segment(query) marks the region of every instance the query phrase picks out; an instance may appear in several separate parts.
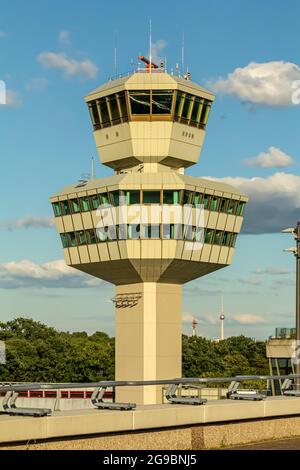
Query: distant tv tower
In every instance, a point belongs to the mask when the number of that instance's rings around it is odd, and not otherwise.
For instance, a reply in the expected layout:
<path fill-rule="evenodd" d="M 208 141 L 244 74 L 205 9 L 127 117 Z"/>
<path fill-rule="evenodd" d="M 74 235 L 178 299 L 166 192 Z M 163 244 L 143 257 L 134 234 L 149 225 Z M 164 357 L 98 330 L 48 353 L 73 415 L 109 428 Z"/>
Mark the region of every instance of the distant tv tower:
<path fill-rule="evenodd" d="M 196 335 L 196 328 L 198 323 L 195 318 L 192 321 L 192 337 L 195 337 Z"/>
<path fill-rule="evenodd" d="M 219 318 L 220 318 L 221 322 L 221 323 L 220 340 L 224 340 L 224 322 L 225 318 L 223 304 L 223 295 L 221 295 L 221 310 Z"/>

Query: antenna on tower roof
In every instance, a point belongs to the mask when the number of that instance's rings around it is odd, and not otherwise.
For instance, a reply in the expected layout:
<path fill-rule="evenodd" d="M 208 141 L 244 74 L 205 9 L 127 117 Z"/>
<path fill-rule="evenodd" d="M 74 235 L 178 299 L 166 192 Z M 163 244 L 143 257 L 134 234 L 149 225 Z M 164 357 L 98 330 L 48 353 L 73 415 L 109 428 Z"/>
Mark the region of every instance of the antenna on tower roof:
<path fill-rule="evenodd" d="M 116 79 L 117 77 L 117 33 L 115 30 L 114 35 L 114 75 Z"/>
<path fill-rule="evenodd" d="M 149 23 L 149 54 L 150 66 L 149 73 L 151 73 L 152 65 L 151 66 L 152 62 L 152 21 L 150 18 Z"/>
<path fill-rule="evenodd" d="M 184 58 L 185 48 L 185 35 L 183 30 L 182 36 L 182 40 L 181 57 L 181 73 L 184 78 L 185 73 L 184 72 L 184 60 L 185 56 Z"/>

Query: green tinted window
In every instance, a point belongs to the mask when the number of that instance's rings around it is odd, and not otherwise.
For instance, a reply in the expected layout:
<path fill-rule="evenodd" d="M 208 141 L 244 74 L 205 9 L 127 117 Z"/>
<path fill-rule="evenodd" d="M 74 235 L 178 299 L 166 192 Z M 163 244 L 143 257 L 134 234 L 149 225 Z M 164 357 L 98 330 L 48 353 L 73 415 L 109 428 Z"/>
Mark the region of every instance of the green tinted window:
<path fill-rule="evenodd" d="M 226 246 L 230 246 L 231 234 L 230 232 L 224 232 L 224 234 L 222 244 Z"/>
<path fill-rule="evenodd" d="M 176 97 L 175 112 L 175 120 L 179 120 L 179 119 L 181 115 L 184 102 L 184 95 L 181 91 L 177 91 Z"/>
<path fill-rule="evenodd" d="M 76 213 L 80 212 L 80 207 L 78 198 L 74 198 L 69 201 L 71 210 L 72 213 Z"/>
<path fill-rule="evenodd" d="M 70 232 L 66 234 L 68 239 L 68 244 L 70 247 L 74 247 L 77 246 L 76 236 L 75 232 Z"/>
<path fill-rule="evenodd" d="M 68 242 L 68 238 L 66 234 L 65 233 L 61 233 L 60 235 L 63 247 L 63 248 L 67 248 L 69 246 Z"/>
<path fill-rule="evenodd" d="M 89 205 L 89 201 L 88 197 L 83 197 L 81 198 L 80 199 L 81 209 L 83 212 L 91 210 L 90 209 Z"/>
<path fill-rule="evenodd" d="M 189 94 L 186 94 L 181 117 L 181 122 L 186 122 L 189 120 L 190 116 L 191 107 L 193 103 L 193 96 Z"/>
<path fill-rule="evenodd" d="M 210 206 L 211 196 L 206 194 L 203 194 L 202 204 L 204 205 L 204 209 L 205 209 L 209 210 Z"/>
<path fill-rule="evenodd" d="M 236 239 L 237 239 L 237 235 L 236 233 L 232 233 L 230 244 L 231 247 L 235 247 Z"/>
<path fill-rule="evenodd" d="M 63 201 L 60 202 L 61 206 L 62 214 L 65 215 L 69 215 L 70 213 L 69 201 L 67 200 Z"/>
<path fill-rule="evenodd" d="M 214 234 L 214 230 L 212 229 L 206 229 L 205 232 L 205 237 L 204 242 L 210 244 L 212 243 L 213 236 Z"/>
<path fill-rule="evenodd" d="M 85 231 L 78 231 L 77 234 L 78 245 L 85 245 L 87 242 L 86 235 Z"/>
<path fill-rule="evenodd" d="M 236 208 L 236 204 L 238 203 L 234 200 L 230 200 L 229 199 L 228 204 L 227 210 L 228 214 L 235 214 Z"/>
<path fill-rule="evenodd" d="M 93 229 L 88 229 L 90 230 L 86 230 L 86 235 L 87 243 L 90 244 L 95 244 L 97 242 L 96 237 L 95 230 Z"/>
<path fill-rule="evenodd" d="M 202 196 L 204 196 L 200 193 L 195 193 L 194 198 L 194 202 L 193 204 L 194 206 L 199 205 L 203 203 L 202 200 Z"/>
<path fill-rule="evenodd" d="M 129 205 L 136 204 L 140 204 L 140 191 L 130 191 L 129 194 Z"/>
<path fill-rule="evenodd" d="M 100 205 L 104 205 L 105 206 L 110 205 L 108 195 L 107 193 L 102 193 L 98 195 L 100 203 Z"/>
<path fill-rule="evenodd" d="M 219 230 L 217 230 L 216 229 L 215 234 L 213 241 L 213 244 L 220 245 L 221 245 L 222 242 L 223 232 Z"/>
<path fill-rule="evenodd" d="M 146 204 L 159 204 L 160 202 L 160 191 L 143 191 L 143 203 Z"/>
<path fill-rule="evenodd" d="M 99 199 L 97 194 L 93 195 L 89 197 L 90 201 L 90 206 L 92 210 L 97 210 L 99 206 Z"/>
<path fill-rule="evenodd" d="M 166 204 L 179 204 L 180 202 L 180 191 L 164 190 L 163 193 L 163 203 Z"/>
<path fill-rule="evenodd" d="M 244 212 L 244 208 L 245 204 L 244 202 L 238 202 L 237 209 L 237 214 L 238 216 L 242 216 Z"/>
<path fill-rule="evenodd" d="M 220 200 L 218 197 L 214 196 L 211 199 L 210 210 L 213 211 L 218 211 L 219 204 Z"/>
<path fill-rule="evenodd" d="M 191 191 L 184 191 L 183 204 L 185 205 L 189 205 L 193 203 L 193 197 L 194 193 Z"/>
<path fill-rule="evenodd" d="M 195 97 L 191 116 L 191 120 L 190 124 L 193 126 L 197 126 L 198 122 L 199 122 L 200 116 L 203 100 L 197 97 Z"/>
<path fill-rule="evenodd" d="M 110 195 L 112 205 L 116 207 L 119 206 L 119 191 L 113 191 L 109 193 Z"/>
<path fill-rule="evenodd" d="M 61 207 L 59 202 L 56 202 L 52 203 L 53 210 L 55 217 L 61 216 L 62 214 Z"/>

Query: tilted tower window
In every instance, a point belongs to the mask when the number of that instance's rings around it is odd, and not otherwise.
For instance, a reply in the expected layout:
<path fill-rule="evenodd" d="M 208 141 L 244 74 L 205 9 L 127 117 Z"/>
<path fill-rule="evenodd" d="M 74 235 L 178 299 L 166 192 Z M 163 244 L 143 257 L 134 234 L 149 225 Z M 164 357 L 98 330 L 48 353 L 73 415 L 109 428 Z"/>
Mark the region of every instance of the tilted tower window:
<path fill-rule="evenodd" d="M 176 94 L 176 102 L 174 116 L 174 120 L 180 123 L 204 129 L 207 123 L 208 118 L 211 107 L 211 101 L 178 90 Z"/>

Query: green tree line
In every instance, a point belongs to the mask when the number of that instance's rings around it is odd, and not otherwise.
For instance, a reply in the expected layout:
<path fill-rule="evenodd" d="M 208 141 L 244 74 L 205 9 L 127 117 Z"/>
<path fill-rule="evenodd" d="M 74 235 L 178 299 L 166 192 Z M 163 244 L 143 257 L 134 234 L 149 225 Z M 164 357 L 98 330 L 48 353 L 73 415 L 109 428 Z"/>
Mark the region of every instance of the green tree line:
<path fill-rule="evenodd" d="M 6 364 L 0 364 L 0 381 L 5 382 L 15 381 L 50 382 L 91 382 L 103 380 L 114 380 L 114 339 L 103 332 L 99 332 L 89 335 L 85 332 L 62 332 L 38 322 L 26 318 L 19 318 L 5 323 L 0 323 L 0 341 L 4 341 L 6 346 Z M 183 371 L 183 377 L 194 377 L 268 374 L 268 365 L 265 353 L 265 344 L 243 336 L 229 338 L 218 343 L 201 337 L 190 337 L 183 335 L 182 351 Z"/>

